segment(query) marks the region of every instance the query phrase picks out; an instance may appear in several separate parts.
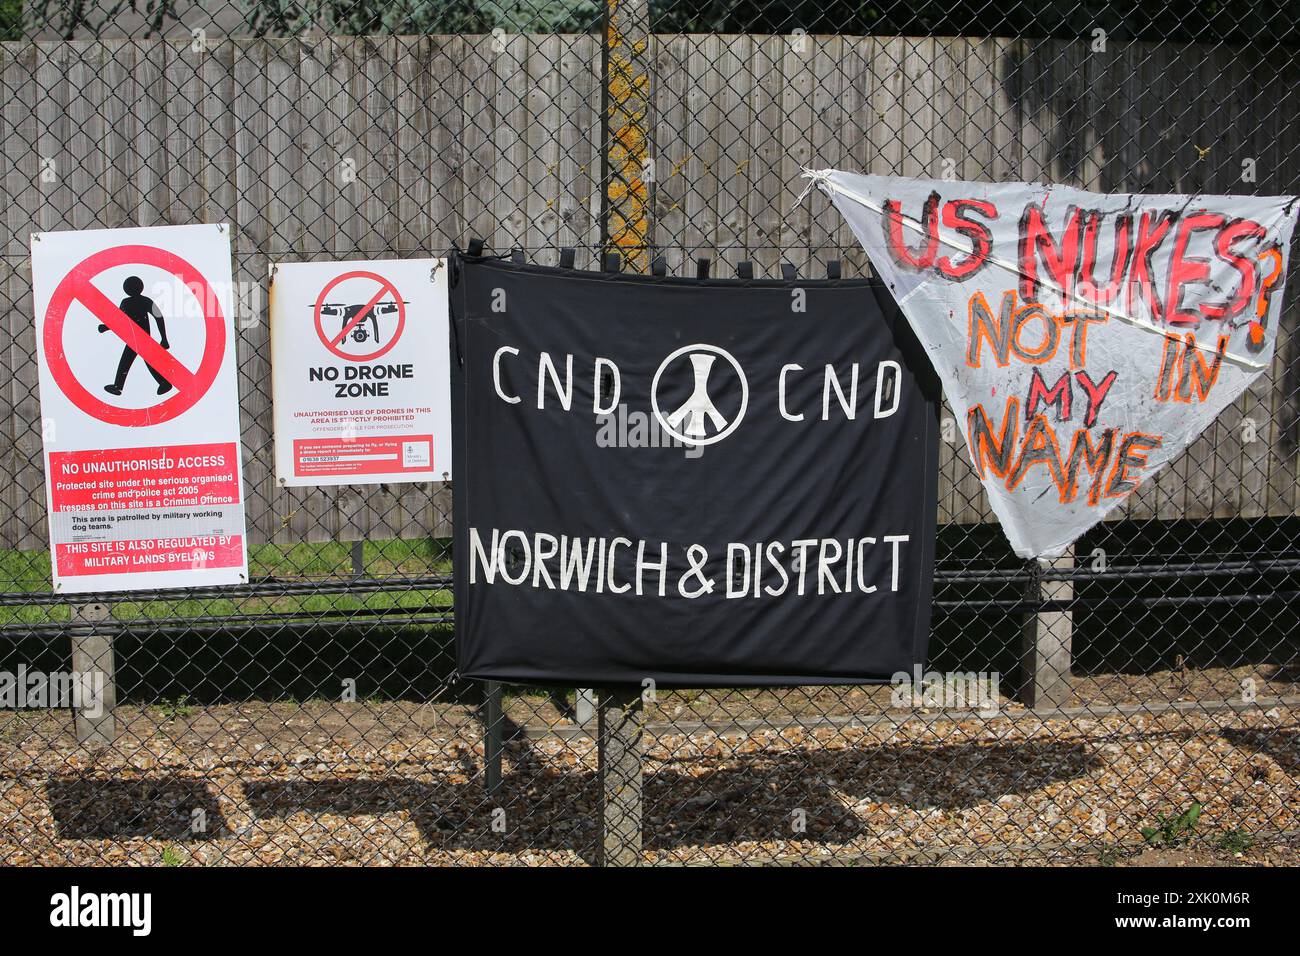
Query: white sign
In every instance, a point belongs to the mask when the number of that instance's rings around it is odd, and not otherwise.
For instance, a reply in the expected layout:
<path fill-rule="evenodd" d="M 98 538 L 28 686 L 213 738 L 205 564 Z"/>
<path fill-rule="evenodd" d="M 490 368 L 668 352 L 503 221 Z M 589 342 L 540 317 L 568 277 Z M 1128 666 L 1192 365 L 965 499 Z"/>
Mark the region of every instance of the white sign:
<path fill-rule="evenodd" d="M 189 225 L 149 228 L 39 233 L 31 241 L 39 384 L 54 590 L 64 593 L 221 585 L 248 581 L 232 299 L 231 249 L 225 225 Z"/>
<path fill-rule="evenodd" d="M 1022 557 L 1055 557 L 1182 451 L 1271 364 L 1280 321 L 1288 251 L 1300 201 L 1293 197 L 1097 194 L 1067 187 L 1020 183 L 990 184 L 863 176 L 828 170 L 809 174 L 842 212 L 912 325 L 942 379 L 948 400 L 963 426 L 972 461 L 1013 549 Z"/>
<path fill-rule="evenodd" d="M 277 481 L 282 487 L 451 480 L 452 464 L 450 409 L 447 264 L 445 259 L 410 259 L 402 260 L 273 264 L 271 271 L 270 309 Z"/>

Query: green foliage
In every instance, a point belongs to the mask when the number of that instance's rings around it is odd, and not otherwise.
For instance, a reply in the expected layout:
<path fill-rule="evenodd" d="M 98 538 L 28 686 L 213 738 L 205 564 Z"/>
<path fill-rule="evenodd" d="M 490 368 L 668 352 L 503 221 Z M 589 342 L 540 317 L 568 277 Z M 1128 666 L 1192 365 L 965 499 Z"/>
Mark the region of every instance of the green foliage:
<path fill-rule="evenodd" d="M 25 27 L 34 34 L 50 31 L 65 39 L 78 39 L 112 32 L 115 24 L 129 17 L 134 27 L 133 35 L 142 39 L 159 35 L 180 20 L 177 10 L 178 0 L 103 0 L 93 3 L 58 0 L 35 0 L 26 4 L 16 0 L 16 4 L 20 9 L 14 38 L 21 38 L 24 28 L 21 10 L 24 5 L 27 9 Z M 0 0 L 6 7 L 12 0 Z"/>
<path fill-rule="evenodd" d="M 185 862 L 185 858 L 181 851 L 174 847 L 168 846 L 163 849 L 161 857 L 163 865 L 169 867 L 176 867 L 183 866 Z"/>
<path fill-rule="evenodd" d="M 314 28 L 341 35 L 412 35 L 485 34 L 499 27 L 509 32 L 565 33 L 589 32 L 599 25 L 602 5 L 598 0 L 244 0 L 246 25 L 254 34 L 276 36 L 295 35 Z"/>
<path fill-rule="evenodd" d="M 1036 3 L 990 3 L 984 0 L 651 0 L 652 30 L 663 33 L 738 32 L 786 34 L 801 30 L 811 35 L 988 36 L 1094 40 L 1095 30 L 1103 30 L 1108 41 L 1153 40 L 1211 43 L 1231 40 L 1258 43 L 1267 47 L 1296 44 L 1294 0 L 1259 0 L 1248 4 L 1206 0 L 1165 0 L 1159 4 L 1138 0 L 1042 0 Z"/>
<path fill-rule="evenodd" d="M 1255 43 L 1267 49 L 1297 45 L 1295 0 L 1256 0 L 1250 3 L 1229 3 L 1222 0 L 1165 0 L 1157 5 L 1139 0 L 1047 0 L 1034 4 L 998 4 L 979 0 L 650 0 L 651 26 L 658 33 L 728 33 L 905 36 L 987 36 L 1072 39 L 1094 42 L 1099 29 L 1107 41 L 1158 40 L 1212 44 L 1222 42 Z M 483 34 L 499 28 L 511 33 L 591 33 L 601 30 L 605 0 L 209 0 L 212 7 L 229 3 L 244 11 L 242 32 L 262 36 L 297 36 L 309 31 L 341 35 L 422 35 Z M 21 39 L 25 8 L 29 33 L 54 33 L 67 39 L 113 34 L 128 12 L 137 38 L 155 36 L 179 22 L 177 0 L 102 0 L 92 3 L 51 0 L 0 0 L 0 38 Z"/>
<path fill-rule="evenodd" d="M 23 0 L 0 0 L 0 40 L 7 41 L 16 40 L 22 38 L 23 10 Z"/>
<path fill-rule="evenodd" d="M 1204 808 L 1201 803 L 1193 803 L 1188 809 L 1176 815 L 1157 814 L 1155 826 L 1143 827 L 1140 832 L 1147 844 L 1154 848 L 1171 848 L 1186 845 L 1194 835 L 1197 823 Z"/>
<path fill-rule="evenodd" d="M 1123 850 L 1119 847 L 1110 846 L 1102 850 L 1099 856 L 1099 864 L 1104 867 L 1111 867 L 1115 866 L 1124 858 L 1125 854 Z"/>
<path fill-rule="evenodd" d="M 264 613 L 283 615 L 314 615 L 361 610 L 424 613 L 450 606 L 453 597 L 446 588 L 413 588 L 402 579 L 451 572 L 450 543 L 447 539 L 425 538 L 366 541 L 363 548 L 363 566 L 368 577 L 392 578 L 392 590 L 350 594 L 323 594 L 299 593 L 275 597 L 232 598 L 216 597 L 167 597 L 155 600 L 133 600 L 129 592 L 113 602 L 112 619 L 163 621 L 190 617 Z M 351 544 L 337 541 L 253 545 L 249 550 L 251 580 L 339 579 L 351 577 Z M 49 551 L 0 550 L 0 577 L 4 590 L 33 593 L 32 603 L 0 608 L 0 625 L 60 623 L 70 619 L 67 604 L 51 592 Z"/>
<path fill-rule="evenodd" d="M 570 33 L 588 32 L 601 22 L 603 4 L 595 0 L 479 0 L 478 6 L 482 14 L 488 18 L 492 27 L 500 27 L 510 32 Z"/>
<path fill-rule="evenodd" d="M 183 695 L 173 700 L 163 700 L 155 707 L 164 721 L 172 721 L 189 717 L 193 715 L 194 709 L 189 703 L 189 697 Z"/>
<path fill-rule="evenodd" d="M 1255 842 L 1255 838 L 1243 829 L 1238 828 L 1226 832 L 1219 836 L 1215 844 L 1218 849 L 1232 853 L 1242 853 L 1251 848 Z"/>

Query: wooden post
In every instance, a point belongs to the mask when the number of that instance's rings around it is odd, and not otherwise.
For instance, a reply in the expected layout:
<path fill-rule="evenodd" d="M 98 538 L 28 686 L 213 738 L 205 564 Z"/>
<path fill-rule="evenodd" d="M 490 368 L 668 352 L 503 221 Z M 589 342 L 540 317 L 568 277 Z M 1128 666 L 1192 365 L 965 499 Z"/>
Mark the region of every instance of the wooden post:
<path fill-rule="evenodd" d="M 80 685 L 81 700 L 73 702 L 74 728 L 77 741 L 85 747 L 110 746 L 118 736 L 115 715 L 116 696 L 113 642 L 110 635 L 92 633 L 83 634 L 74 633 L 71 638 L 71 665 Z M 104 603 L 71 604 L 73 624 L 101 622 L 109 617 L 109 606 Z"/>
<path fill-rule="evenodd" d="M 642 738 L 644 727 L 644 714 L 639 687 L 603 689 L 599 694 L 597 735 L 602 827 L 599 862 L 601 866 L 639 866 L 642 862 L 643 772 Z"/>
<path fill-rule="evenodd" d="M 485 787 L 487 794 L 495 794 L 501 786 L 502 780 L 503 748 L 502 726 L 503 722 L 502 691 L 500 681 L 485 681 L 483 710 L 484 732 Z"/>
<path fill-rule="evenodd" d="M 1040 610 L 1026 616 L 1023 629 L 1019 689 L 1019 700 L 1029 708 L 1050 708 L 1066 705 L 1071 695 L 1072 638 L 1072 612 L 1067 610 Z M 1071 546 L 1062 557 L 1031 562 L 1026 597 L 1029 603 L 1040 606 L 1045 601 L 1068 601 L 1074 597 L 1074 585 L 1072 580 L 1050 580 L 1043 577 L 1043 571 L 1068 571 L 1074 568 L 1074 550 Z"/>

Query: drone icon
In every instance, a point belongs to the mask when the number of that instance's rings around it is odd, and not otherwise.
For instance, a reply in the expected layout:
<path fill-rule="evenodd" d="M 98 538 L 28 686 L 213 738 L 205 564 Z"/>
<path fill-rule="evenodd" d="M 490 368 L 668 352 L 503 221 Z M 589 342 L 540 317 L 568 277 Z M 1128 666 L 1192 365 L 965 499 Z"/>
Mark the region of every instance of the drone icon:
<path fill-rule="evenodd" d="M 379 320 L 380 315 L 397 315 L 402 305 L 409 304 L 404 300 L 389 299 L 374 303 L 366 316 L 353 324 L 355 319 L 366 307 L 366 303 L 321 303 L 319 311 L 321 317 L 340 318 L 339 341 L 346 335 L 357 343 L 364 343 L 372 339 L 377 345 L 382 342 Z"/>

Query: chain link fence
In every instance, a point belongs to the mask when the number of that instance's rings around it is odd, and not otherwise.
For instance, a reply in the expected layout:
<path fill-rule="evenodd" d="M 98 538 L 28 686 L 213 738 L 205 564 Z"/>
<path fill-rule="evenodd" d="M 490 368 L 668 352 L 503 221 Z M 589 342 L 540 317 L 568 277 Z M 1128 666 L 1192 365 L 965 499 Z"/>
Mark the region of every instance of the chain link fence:
<path fill-rule="evenodd" d="M 1272 369 L 1183 456 L 1049 567 L 1013 557 L 945 412 L 931 677 L 918 686 L 661 691 L 644 700 L 602 690 L 485 687 L 456 679 L 452 638 L 450 487 L 420 484 L 289 490 L 274 486 L 265 280 L 270 261 L 435 255 L 472 237 L 547 265 L 574 247 L 580 269 L 617 250 L 631 270 L 662 254 L 673 274 L 692 274 L 704 256 L 718 275 L 751 261 L 758 276 L 868 271 L 850 231 L 816 191 L 801 201 L 803 166 L 958 179 L 1056 181 L 1104 191 L 1272 193 L 1300 192 L 1300 33 L 1293 3 L 1037 4 L 668 0 L 478 0 L 27 3 L 0 0 L 3 218 L 0 492 L 0 712 L 0 862 L 11 864 L 759 862 L 1119 861 L 1142 853 L 1294 860 L 1300 791 L 1297 465 L 1300 391 L 1293 294 Z M 28 236 L 37 231 L 221 221 L 232 224 L 251 581 L 239 588 L 62 597 L 51 592 L 42 451 L 37 389 Z M 60 677 L 88 665 L 109 674 L 112 710 L 89 726 L 59 702 Z M 639 746 L 596 753 L 599 735 Z"/>

